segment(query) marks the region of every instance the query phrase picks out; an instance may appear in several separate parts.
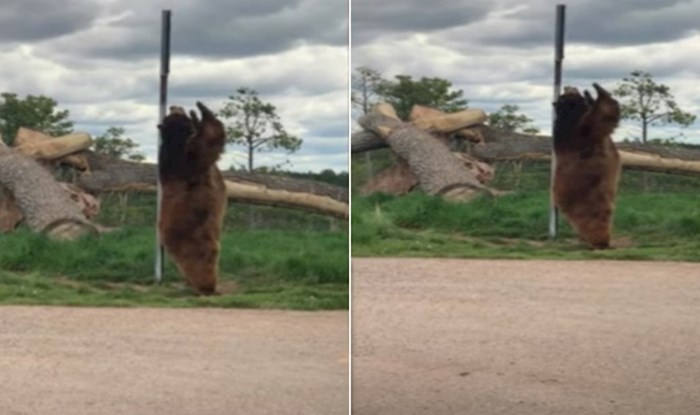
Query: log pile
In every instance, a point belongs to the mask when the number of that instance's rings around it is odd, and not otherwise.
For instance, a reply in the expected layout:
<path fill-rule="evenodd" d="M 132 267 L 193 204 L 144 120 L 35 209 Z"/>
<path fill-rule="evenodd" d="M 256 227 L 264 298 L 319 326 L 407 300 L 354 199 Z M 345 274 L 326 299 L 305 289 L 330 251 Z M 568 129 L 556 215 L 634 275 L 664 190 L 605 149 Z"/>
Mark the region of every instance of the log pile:
<path fill-rule="evenodd" d="M 3 145 L 0 149 L 0 183 L 6 196 L 3 203 L 5 222 L 3 229 L 11 230 L 15 228 L 20 220 L 24 220 L 32 230 L 45 233 L 54 239 L 63 240 L 71 240 L 89 233 L 97 233 L 97 228 L 86 216 L 78 203 L 73 200 L 66 187 L 61 185 L 47 168 L 41 165 L 40 161 L 55 160 L 89 147 L 92 142 L 88 134 L 73 134 L 47 141 L 38 131 L 27 135 L 27 129 L 21 129 L 17 135 L 22 137 L 13 149 Z"/>
<path fill-rule="evenodd" d="M 427 193 L 442 195 L 449 199 L 468 200 L 480 193 L 496 195 L 501 193 L 486 186 L 493 177 L 493 169 L 488 163 L 517 160 L 524 161 L 550 162 L 552 138 L 545 136 L 535 136 L 499 130 L 484 124 L 487 118 L 482 110 L 468 110 L 447 115 L 439 110 L 418 106 L 413 108 L 407 122 L 400 121 L 389 104 L 381 103 L 357 121 L 364 130 L 353 133 L 351 139 L 351 152 L 355 154 L 389 147 L 394 155 L 395 163 L 375 176 L 360 190 L 364 193 L 382 192 L 399 195 L 418 188 Z M 623 168 L 670 173 L 700 175 L 700 149 L 636 143 L 616 143 L 620 152 Z M 446 138 L 450 135 L 458 135 L 473 143 L 468 153 L 451 151 Z"/>
<path fill-rule="evenodd" d="M 99 194 L 107 192 L 155 192 L 157 188 L 157 165 L 133 162 L 111 158 L 89 150 L 93 140 L 87 133 L 74 133 L 60 137 L 51 137 L 41 132 L 20 127 L 11 148 L 4 144 L 0 137 L 0 233 L 14 230 L 22 220 L 34 231 L 43 232 L 56 239 L 74 239 L 87 233 L 96 233 L 104 228 L 90 221 L 99 213 Z M 339 218 L 348 219 L 348 189 L 323 183 L 280 176 L 229 172 L 223 172 L 229 200 L 237 202 L 299 209 Z M 74 183 L 70 184 L 57 181 L 50 168 L 56 165 L 68 166 L 76 172 Z"/>
<path fill-rule="evenodd" d="M 463 132 L 469 127 L 483 123 L 486 119 L 486 114 L 480 110 L 467 110 L 449 114 L 430 108 L 415 106 L 412 111 L 408 122 L 401 121 L 390 104 L 382 103 L 375 106 L 370 113 L 360 118 L 358 122 L 365 130 L 360 139 L 367 141 L 377 140 L 390 147 L 397 157 L 396 165 L 381 173 L 367 184 L 363 190 L 365 193 L 379 190 L 396 194 L 404 193 L 417 186 L 429 194 L 441 195 L 450 200 L 469 200 L 481 193 L 493 194 L 497 192 L 485 185 L 491 176 L 490 168 L 469 155 L 455 155 L 447 145 L 447 136 L 452 133 Z M 469 137 L 478 137 L 469 132 Z"/>

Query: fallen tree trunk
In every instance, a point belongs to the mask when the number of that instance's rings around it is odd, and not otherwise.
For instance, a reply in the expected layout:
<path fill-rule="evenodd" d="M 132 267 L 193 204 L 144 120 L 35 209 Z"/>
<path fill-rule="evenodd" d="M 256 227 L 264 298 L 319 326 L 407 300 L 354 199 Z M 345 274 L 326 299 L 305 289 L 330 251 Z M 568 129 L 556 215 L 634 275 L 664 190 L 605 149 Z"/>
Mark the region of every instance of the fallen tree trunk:
<path fill-rule="evenodd" d="M 361 131 L 353 132 L 351 136 L 351 153 L 353 154 L 380 149 L 388 147 L 388 144 L 380 137 L 375 133 L 363 130 Z"/>
<path fill-rule="evenodd" d="M 412 125 L 430 132 L 444 133 L 450 133 L 459 131 L 468 127 L 484 123 L 488 117 L 484 111 L 476 109 L 469 109 L 453 113 L 446 113 L 432 108 L 415 105 L 412 109 L 409 118 Z"/>
<path fill-rule="evenodd" d="M 478 126 L 471 128 L 484 138 L 484 145 L 473 145 L 470 153 L 481 160 L 489 162 L 514 160 L 535 161 L 550 161 L 551 138 L 546 136 L 535 136 L 498 130 L 488 126 Z M 700 174 L 700 149 L 679 146 L 675 147 L 651 144 L 629 143 L 616 143 L 621 155 L 622 164 L 624 168 L 639 170 L 686 174 Z M 375 134 L 364 131 L 352 134 L 351 152 L 356 153 L 378 149 L 388 146 L 381 138 Z"/>
<path fill-rule="evenodd" d="M 15 151 L 39 160 L 55 160 L 89 148 L 92 144 L 92 140 L 89 134 L 80 132 L 49 139 L 41 139 L 37 132 L 32 133 L 26 130 L 24 131 L 19 131 L 21 145 L 15 145 Z"/>
<path fill-rule="evenodd" d="M 348 189 L 324 183 L 280 176 L 230 172 L 223 172 L 228 198 L 237 202 L 293 208 L 346 219 L 348 218 Z M 139 163 L 116 159 L 91 152 L 85 152 L 91 170 L 80 175 L 76 184 L 83 189 L 93 193 L 130 191 L 139 192 L 155 192 L 157 187 L 157 166 L 149 163 Z"/>
<path fill-rule="evenodd" d="M 66 240 L 74 239 L 84 234 L 97 232 L 95 226 L 85 219 L 77 206 L 70 198 L 68 194 L 48 171 L 35 160 L 16 151 L 4 147 L 0 149 L 0 185 L 4 186 L 13 196 L 17 206 L 24 216 L 27 224 L 34 231 L 47 233 L 51 237 L 55 239 Z"/>
<path fill-rule="evenodd" d="M 630 143 L 623 143 L 615 143 L 620 153 L 621 161 L 624 168 L 671 173 L 700 174 L 700 149 L 694 148 L 665 146 L 652 144 Z M 503 132 L 486 126 L 479 126 L 478 129 L 486 141 L 484 146 L 473 146 L 471 153 L 477 157 L 486 161 L 525 160 L 542 161 L 550 161 L 551 138 L 544 136 L 532 136 L 523 134 Z"/>
<path fill-rule="evenodd" d="M 370 113 L 360 118 L 359 122 L 366 130 L 374 132 L 382 138 L 400 158 L 406 161 L 411 171 L 416 177 L 421 188 L 428 194 L 442 195 L 446 198 L 454 200 L 468 200 L 481 193 L 492 191 L 481 184 L 474 173 L 468 169 L 449 149 L 444 143 L 432 136 L 426 131 L 414 125 L 400 121 L 391 105 L 384 103 L 375 106 Z M 460 123 L 451 121 L 451 125 L 461 128 Z"/>
<path fill-rule="evenodd" d="M 42 132 L 23 127 L 20 127 L 14 141 L 14 145 L 16 150 L 26 154 L 32 151 L 36 151 L 36 146 L 40 146 L 56 139 L 55 138 Z M 83 171 L 88 168 L 87 161 L 84 155 L 79 153 L 75 154 L 70 154 L 56 158 L 60 153 L 56 153 L 54 148 L 53 154 L 44 150 L 44 159 L 51 160 L 55 159 L 59 162 Z M 87 149 L 91 144 L 91 140 L 88 135 L 80 132 L 77 138 L 80 150 Z"/>

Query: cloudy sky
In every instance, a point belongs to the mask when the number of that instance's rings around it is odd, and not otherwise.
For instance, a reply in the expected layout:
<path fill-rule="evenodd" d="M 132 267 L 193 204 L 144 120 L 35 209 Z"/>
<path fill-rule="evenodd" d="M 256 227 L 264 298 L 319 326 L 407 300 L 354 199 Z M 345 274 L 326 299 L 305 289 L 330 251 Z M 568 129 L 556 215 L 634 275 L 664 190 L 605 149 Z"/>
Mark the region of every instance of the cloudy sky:
<path fill-rule="evenodd" d="M 507 103 L 519 105 L 543 132 L 551 132 L 551 115 L 555 2 L 543 0 L 432 0 L 429 7 L 417 0 L 375 2 L 371 0 L 352 0 L 352 67 L 367 66 L 379 71 L 387 78 L 400 74 L 444 78 L 453 82 L 456 88 L 463 89 L 471 107 L 494 111 Z M 656 81 L 670 86 L 681 108 L 700 117 L 700 57 L 700 0 L 576 0 L 566 2 L 566 46 L 563 77 L 565 85 L 588 87 L 595 81 L 612 90 L 622 78 L 637 69 L 651 73 Z M 650 130 L 650 138 L 676 136 L 683 132 L 686 141 L 700 143 L 700 122 L 686 129 L 675 127 Z M 642 129 L 631 123 L 624 123 L 615 136 L 620 139 L 638 137 Z"/>
<path fill-rule="evenodd" d="M 50 96 L 58 101 L 60 108 L 69 110 L 76 129 L 99 136 L 110 126 L 125 127 L 127 135 L 141 144 L 141 150 L 151 161 L 156 157 L 161 9 L 172 9 L 172 49 L 169 103 L 192 108 L 197 99 L 218 110 L 237 87 L 246 86 L 258 91 L 262 100 L 275 104 L 287 131 L 304 138 L 302 149 L 289 157 L 291 169 L 300 171 L 347 170 L 348 34 L 347 0 L 170 0 L 166 1 L 120 0 L 4 0 L 0 6 L 0 91 Z M 245 164 L 243 149 L 229 146 L 221 165 Z M 287 155 L 262 153 L 256 157 L 256 165 L 273 165 L 285 161 Z"/>

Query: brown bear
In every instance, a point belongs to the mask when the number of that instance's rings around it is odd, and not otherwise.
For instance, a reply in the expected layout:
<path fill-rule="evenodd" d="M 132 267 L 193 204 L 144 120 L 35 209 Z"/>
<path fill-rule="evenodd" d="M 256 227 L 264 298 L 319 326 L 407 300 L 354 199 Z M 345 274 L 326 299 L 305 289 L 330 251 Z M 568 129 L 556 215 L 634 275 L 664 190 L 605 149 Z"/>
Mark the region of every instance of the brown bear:
<path fill-rule="evenodd" d="M 613 214 L 621 166 L 619 153 L 611 138 L 612 133 L 618 125 L 620 118 L 620 110 L 618 102 L 598 84 L 593 83 L 598 97 L 594 100 L 587 90 L 582 96 L 576 88 L 567 88 L 555 103 L 554 148 L 556 159 L 553 193 L 555 203 L 582 239 L 596 249 L 608 248 L 610 244 Z"/>
<path fill-rule="evenodd" d="M 171 256 L 188 283 L 197 293 L 207 295 L 215 292 L 217 280 L 221 230 L 227 201 L 224 181 L 216 163 L 225 146 L 225 130 L 222 124 L 208 108 L 198 101 L 197 106 L 201 112 L 201 122 L 194 111 L 187 116 L 181 107 L 171 107 L 170 112 L 159 126 L 162 142 L 159 151 L 159 174 L 162 190 L 159 230 L 161 241 L 167 252 Z"/>

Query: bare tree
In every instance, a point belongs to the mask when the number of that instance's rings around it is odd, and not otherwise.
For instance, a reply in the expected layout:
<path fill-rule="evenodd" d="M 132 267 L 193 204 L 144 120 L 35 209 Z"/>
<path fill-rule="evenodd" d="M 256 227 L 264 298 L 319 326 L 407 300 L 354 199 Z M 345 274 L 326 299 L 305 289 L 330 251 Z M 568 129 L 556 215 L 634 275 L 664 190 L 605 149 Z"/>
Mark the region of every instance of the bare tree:
<path fill-rule="evenodd" d="M 642 142 L 647 143 L 648 127 L 658 125 L 676 124 L 686 127 L 692 124 L 696 119 L 695 115 L 682 111 L 678 106 L 668 86 L 654 82 L 651 74 L 639 70 L 635 70 L 619 84 L 614 94 L 621 98 L 621 108 L 622 118 L 639 121 L 642 128 Z"/>
<path fill-rule="evenodd" d="M 302 146 L 302 139 L 287 133 L 281 122 L 274 105 L 261 101 L 256 91 L 249 88 L 243 87 L 236 90 L 237 95 L 231 96 L 230 100 L 220 112 L 221 118 L 232 121 L 227 127 L 227 142 L 235 144 L 240 144 L 246 146 L 248 157 L 248 170 L 252 172 L 254 167 L 254 152 L 281 148 L 291 153 L 296 151 Z"/>

